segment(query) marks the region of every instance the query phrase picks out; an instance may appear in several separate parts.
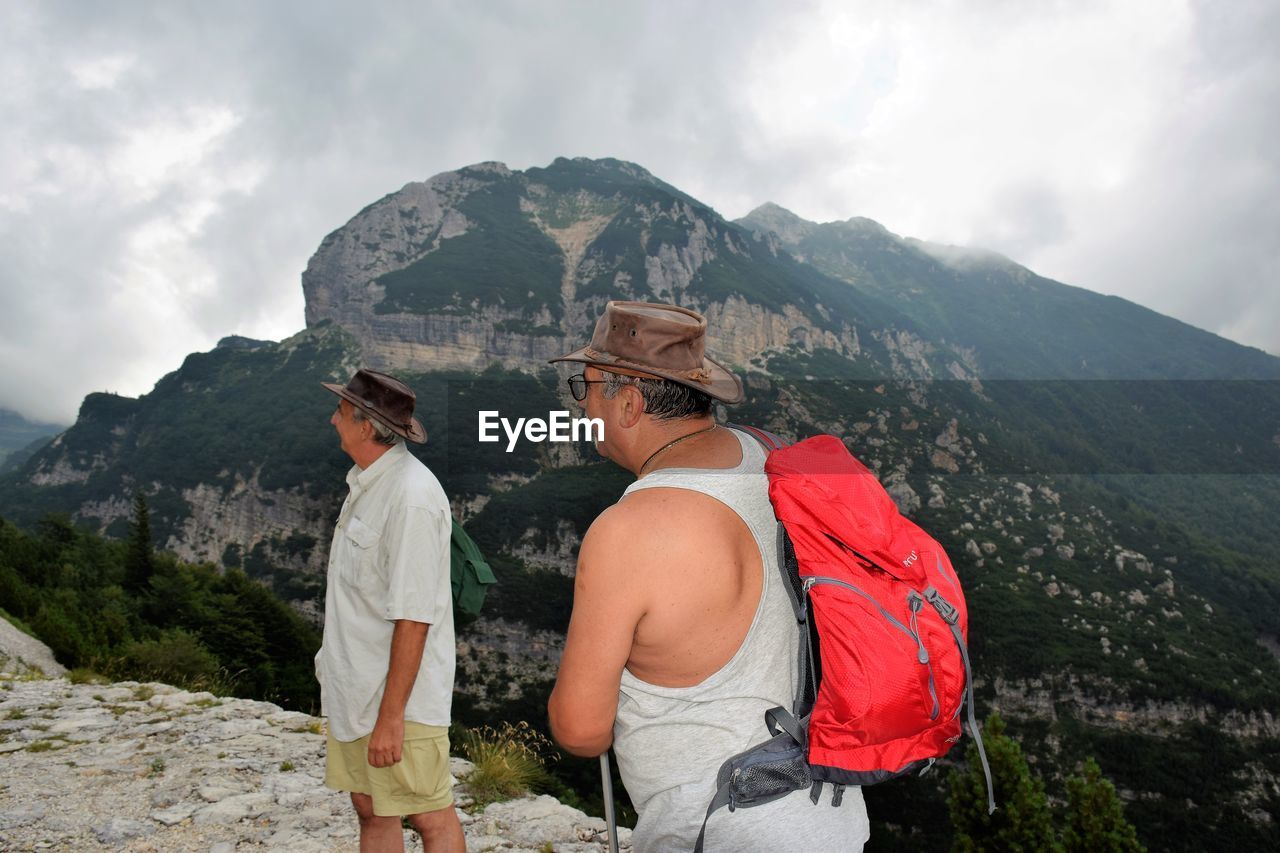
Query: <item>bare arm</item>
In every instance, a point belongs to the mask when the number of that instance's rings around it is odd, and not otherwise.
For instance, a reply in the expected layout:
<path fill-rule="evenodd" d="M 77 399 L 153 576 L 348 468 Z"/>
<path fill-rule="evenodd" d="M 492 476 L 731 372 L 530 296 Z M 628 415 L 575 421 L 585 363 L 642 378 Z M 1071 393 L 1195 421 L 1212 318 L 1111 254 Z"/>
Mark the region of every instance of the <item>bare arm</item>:
<path fill-rule="evenodd" d="M 639 580 L 644 574 L 635 570 L 634 536 L 628 545 L 625 529 L 626 515 L 617 505 L 600 516 L 583 539 L 577 568 L 573 608 L 559 673 L 547 707 L 553 736 L 568 752 L 584 756 L 598 756 L 610 747 L 622 672 L 631 652 L 636 627 L 644 613 L 647 599 Z"/>
<path fill-rule="evenodd" d="M 391 766 L 401 760 L 404 735 L 404 711 L 418 673 L 429 628 L 429 624 L 407 620 L 396 620 L 393 630 L 386 683 L 374 729 L 369 740 L 368 757 L 370 765 L 377 767 Z"/>

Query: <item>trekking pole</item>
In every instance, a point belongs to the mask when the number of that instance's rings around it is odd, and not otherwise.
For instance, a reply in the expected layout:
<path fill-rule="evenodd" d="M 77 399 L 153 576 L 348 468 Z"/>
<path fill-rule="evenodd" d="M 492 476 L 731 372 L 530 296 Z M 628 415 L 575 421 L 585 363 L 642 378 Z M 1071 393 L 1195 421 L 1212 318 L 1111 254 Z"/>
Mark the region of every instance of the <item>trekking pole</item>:
<path fill-rule="evenodd" d="M 608 848 L 611 853 L 618 853 L 618 843 L 616 819 L 614 809 L 614 803 L 609 755 L 607 748 L 600 756 L 600 760 L 605 814 L 608 836 Z"/>

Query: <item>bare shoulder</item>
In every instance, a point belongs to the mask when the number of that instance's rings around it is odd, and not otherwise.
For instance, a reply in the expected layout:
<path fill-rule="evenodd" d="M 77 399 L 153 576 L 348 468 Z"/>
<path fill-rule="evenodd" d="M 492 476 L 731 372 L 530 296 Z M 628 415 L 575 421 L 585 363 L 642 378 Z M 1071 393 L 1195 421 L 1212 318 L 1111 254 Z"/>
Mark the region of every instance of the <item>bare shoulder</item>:
<path fill-rule="evenodd" d="M 603 562 L 630 538 L 636 534 L 633 525 L 638 522 L 621 503 L 610 506 L 593 521 L 583 538 L 580 550 L 580 562 Z"/>
<path fill-rule="evenodd" d="M 647 567 L 641 576 L 660 583 L 660 571 L 668 567 L 685 565 L 690 561 L 725 549 L 733 538 L 745 532 L 745 527 L 735 513 L 721 502 L 705 494 L 681 488 L 656 487 L 632 492 L 596 520 L 601 532 L 600 543 L 608 541 L 610 554 L 626 555 L 625 562 L 628 567 Z M 588 543 L 584 540 L 584 552 Z"/>
<path fill-rule="evenodd" d="M 585 534 L 579 550 L 578 571 L 580 578 L 584 571 L 597 577 L 609 577 L 612 582 L 628 585 L 642 585 L 647 574 L 635 570 L 661 557 L 659 551 L 667 551 L 679 541 L 693 534 L 698 527 L 687 518 L 688 506 L 683 511 L 668 500 L 656 499 L 645 490 L 628 496 L 599 515 Z M 685 504 L 682 496 L 674 496 L 678 504 Z M 680 490 L 663 489 L 664 493 Z"/>
<path fill-rule="evenodd" d="M 641 522 L 620 503 L 607 508 L 594 520 L 584 536 L 579 550 L 575 584 L 577 591 L 574 595 L 581 595 L 586 587 L 603 592 L 605 588 L 620 593 L 636 581 L 636 574 L 632 570 L 642 549 L 635 548 L 640 533 L 637 527 Z"/>
<path fill-rule="evenodd" d="M 656 487 L 633 492 L 612 507 L 596 521 L 605 524 L 609 534 L 633 539 L 639 534 L 648 538 L 677 535 L 704 529 L 708 521 L 729 510 L 719 501 L 703 493 L 681 488 Z"/>

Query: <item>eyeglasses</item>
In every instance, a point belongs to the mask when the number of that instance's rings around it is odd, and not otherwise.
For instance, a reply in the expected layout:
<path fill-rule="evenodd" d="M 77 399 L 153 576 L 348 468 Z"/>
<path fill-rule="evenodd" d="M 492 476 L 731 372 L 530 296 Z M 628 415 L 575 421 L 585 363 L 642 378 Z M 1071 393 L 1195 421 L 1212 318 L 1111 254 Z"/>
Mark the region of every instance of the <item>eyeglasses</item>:
<path fill-rule="evenodd" d="M 567 383 L 574 399 L 579 402 L 584 401 L 587 395 L 588 390 L 587 386 L 591 384 L 606 384 L 607 380 L 587 380 L 584 374 L 576 374 L 567 378 Z"/>

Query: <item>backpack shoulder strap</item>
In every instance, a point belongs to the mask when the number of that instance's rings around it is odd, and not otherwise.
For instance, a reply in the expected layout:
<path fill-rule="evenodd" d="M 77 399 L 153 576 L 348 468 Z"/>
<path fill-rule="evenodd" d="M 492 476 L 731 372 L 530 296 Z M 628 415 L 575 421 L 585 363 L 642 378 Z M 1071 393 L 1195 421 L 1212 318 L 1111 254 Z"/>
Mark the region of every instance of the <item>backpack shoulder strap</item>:
<path fill-rule="evenodd" d="M 744 432 L 753 437 L 762 444 L 767 453 L 785 447 L 789 444 L 775 434 L 755 427 L 733 423 L 725 423 L 726 427 Z"/>
<path fill-rule="evenodd" d="M 703 853 L 705 840 L 705 834 L 707 823 L 714 812 L 724 806 L 729 805 L 731 800 L 729 783 L 725 782 L 719 786 L 708 808 L 694 847 L 694 853 Z"/>
<path fill-rule="evenodd" d="M 796 716 L 806 716 L 811 708 L 817 688 L 813 657 L 812 640 L 797 559 L 790 539 L 782 522 L 778 520 L 776 542 L 779 570 L 799 628 L 803 635 L 798 651 L 798 671 L 800 675 L 793 710 Z M 764 447 L 767 455 L 789 446 L 787 442 L 774 433 L 751 426 L 729 423 L 727 427 L 741 431 L 753 437 Z"/>

